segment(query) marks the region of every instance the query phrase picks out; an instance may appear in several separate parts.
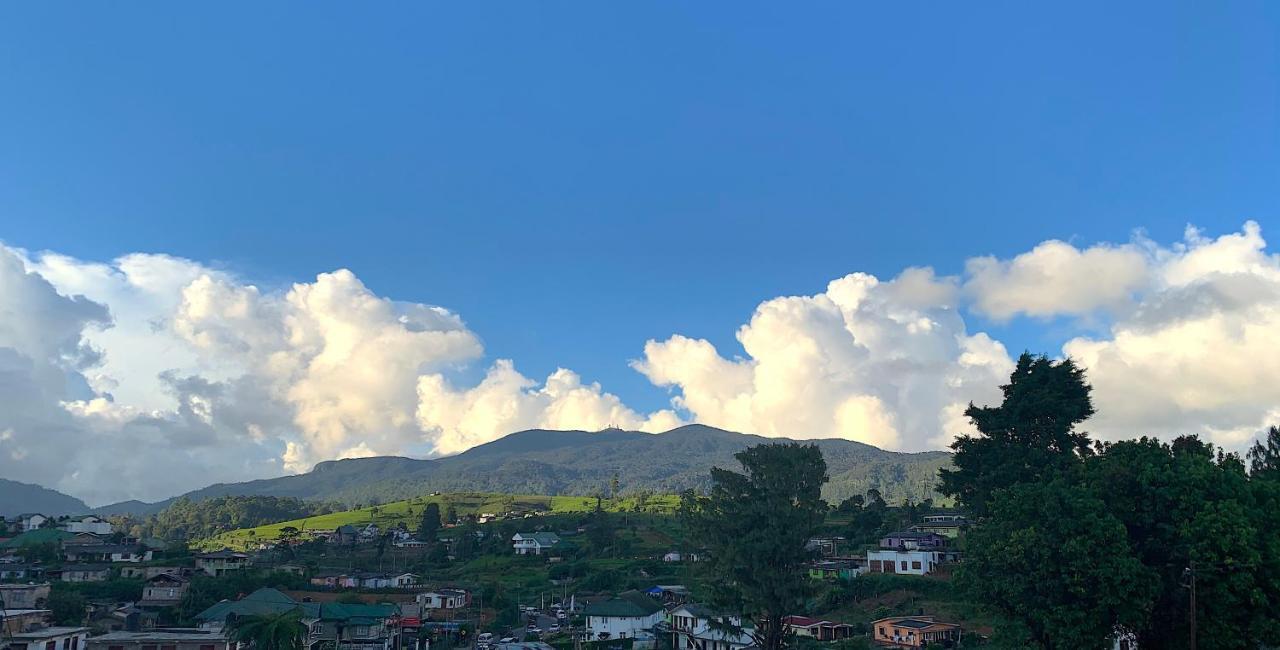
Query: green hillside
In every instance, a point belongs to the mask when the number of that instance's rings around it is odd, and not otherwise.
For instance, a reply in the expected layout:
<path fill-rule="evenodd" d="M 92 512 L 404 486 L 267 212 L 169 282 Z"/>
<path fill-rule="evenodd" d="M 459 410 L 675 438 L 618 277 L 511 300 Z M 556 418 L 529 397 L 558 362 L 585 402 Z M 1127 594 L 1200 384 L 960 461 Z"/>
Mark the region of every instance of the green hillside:
<path fill-rule="evenodd" d="M 428 503 L 439 503 L 442 519 L 452 505 L 459 517 L 470 514 L 524 512 L 586 512 L 595 508 L 596 501 L 594 497 L 521 495 L 486 493 L 450 493 L 417 497 L 405 500 L 225 532 L 196 542 L 192 545 L 204 550 L 226 548 L 242 550 L 261 542 L 279 539 L 281 529 L 292 527 L 302 531 L 304 538 L 309 530 L 331 530 L 343 525 L 364 526 L 373 522 L 384 530 L 403 523 L 409 530 L 417 530 L 424 509 Z M 633 496 L 604 501 L 601 506 L 610 511 L 640 511 L 662 513 L 674 513 L 679 503 L 678 495 L 659 495 L 640 498 Z"/>
<path fill-rule="evenodd" d="M 309 473 L 230 484 L 216 484 L 184 495 L 193 502 L 226 495 L 294 497 L 310 501 L 339 502 L 349 507 L 376 501 L 397 501 L 432 492 L 579 495 L 594 495 L 616 480 L 623 493 L 640 490 L 668 494 L 707 489 L 710 467 L 737 468 L 736 453 L 754 444 L 788 442 L 786 438 L 771 438 L 731 432 L 700 425 L 689 425 L 658 434 L 608 429 L 599 432 L 532 430 L 517 432 L 453 456 L 429 459 L 374 457 L 321 462 Z M 935 491 L 939 468 L 950 466 L 949 452 L 899 453 L 844 439 L 803 439 L 821 448 L 832 480 L 823 489 L 823 497 L 833 503 L 875 487 L 889 503 L 940 497 Z M 118 504 L 103 508 L 102 512 L 127 510 L 139 515 L 159 512 L 173 500 L 149 504 Z"/>

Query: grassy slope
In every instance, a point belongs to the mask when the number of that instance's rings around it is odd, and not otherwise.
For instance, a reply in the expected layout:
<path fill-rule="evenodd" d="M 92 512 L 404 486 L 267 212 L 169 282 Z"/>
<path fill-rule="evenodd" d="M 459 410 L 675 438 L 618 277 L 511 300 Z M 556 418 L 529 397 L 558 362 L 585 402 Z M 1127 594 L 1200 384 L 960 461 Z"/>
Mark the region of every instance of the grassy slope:
<path fill-rule="evenodd" d="M 215 549 L 224 547 L 243 549 L 258 542 L 278 539 L 281 529 L 291 526 L 303 531 L 318 529 L 330 530 L 345 524 L 360 526 L 375 523 L 384 530 L 402 523 L 411 530 L 417 530 L 425 505 L 434 502 L 439 504 L 442 518 L 451 505 L 459 515 L 487 513 L 501 514 L 513 511 L 548 511 L 557 513 L 584 512 L 592 510 L 596 505 L 593 497 L 571 496 L 510 495 L 486 493 L 451 493 L 418 497 L 412 499 L 255 527 L 231 531 L 194 543 L 198 549 Z M 674 512 L 680 499 L 675 495 L 660 495 L 647 498 L 645 510 L 651 512 Z M 604 501 L 603 508 L 611 511 L 632 510 L 636 509 L 636 498 L 625 497 L 614 501 Z"/>

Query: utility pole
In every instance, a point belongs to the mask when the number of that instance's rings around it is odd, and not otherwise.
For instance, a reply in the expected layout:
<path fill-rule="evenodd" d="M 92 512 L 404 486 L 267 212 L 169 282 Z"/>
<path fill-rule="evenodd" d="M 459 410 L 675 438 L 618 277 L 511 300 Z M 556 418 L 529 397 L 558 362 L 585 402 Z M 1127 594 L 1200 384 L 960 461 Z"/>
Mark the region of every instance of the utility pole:
<path fill-rule="evenodd" d="M 1189 623 L 1190 641 L 1189 646 L 1190 650 L 1197 650 L 1196 593 L 1196 574 L 1194 560 L 1191 560 L 1188 567 L 1184 571 L 1184 576 L 1188 581 L 1184 586 L 1189 587 Z"/>

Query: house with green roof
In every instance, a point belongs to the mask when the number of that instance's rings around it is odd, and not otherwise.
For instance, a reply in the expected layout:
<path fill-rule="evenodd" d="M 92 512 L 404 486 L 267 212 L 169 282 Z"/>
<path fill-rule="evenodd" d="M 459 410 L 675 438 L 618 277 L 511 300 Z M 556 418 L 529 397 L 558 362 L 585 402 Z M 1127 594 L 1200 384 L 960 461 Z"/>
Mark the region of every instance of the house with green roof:
<path fill-rule="evenodd" d="M 552 548 L 561 543 L 560 537 L 555 532 L 527 532 L 525 533 L 516 533 L 512 538 L 513 547 L 517 555 L 541 555 L 549 552 Z"/>
<path fill-rule="evenodd" d="M 331 602 L 319 603 L 296 600 L 276 589 L 264 587 L 237 601 L 224 600 L 211 606 L 196 616 L 202 629 L 218 631 L 223 629 L 240 617 L 270 615 L 296 611 L 300 613 L 301 621 L 307 628 L 306 644 L 308 649 L 388 650 L 397 645 L 399 631 L 395 624 L 400 615 L 399 606 L 394 604 L 354 604 Z"/>
<path fill-rule="evenodd" d="M 615 597 L 607 600 L 590 603 L 584 609 L 583 614 L 586 619 L 586 630 L 588 640 L 623 639 L 635 639 L 637 644 L 643 645 L 654 641 L 653 629 L 664 620 L 664 611 L 660 603 L 643 592 L 633 590 L 620 593 Z"/>

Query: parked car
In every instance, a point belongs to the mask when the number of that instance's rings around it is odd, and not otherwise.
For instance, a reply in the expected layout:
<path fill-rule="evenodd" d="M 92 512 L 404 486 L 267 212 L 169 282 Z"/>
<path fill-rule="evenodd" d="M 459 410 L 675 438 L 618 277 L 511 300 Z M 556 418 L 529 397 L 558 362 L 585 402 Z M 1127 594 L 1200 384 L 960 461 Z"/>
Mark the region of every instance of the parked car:
<path fill-rule="evenodd" d="M 499 640 L 500 645 L 501 644 L 515 643 L 516 639 L 513 637 L 504 637 Z"/>
<path fill-rule="evenodd" d="M 560 631 L 560 624 L 553 624 L 549 626 L 547 631 L 551 633 L 556 633 Z"/>

